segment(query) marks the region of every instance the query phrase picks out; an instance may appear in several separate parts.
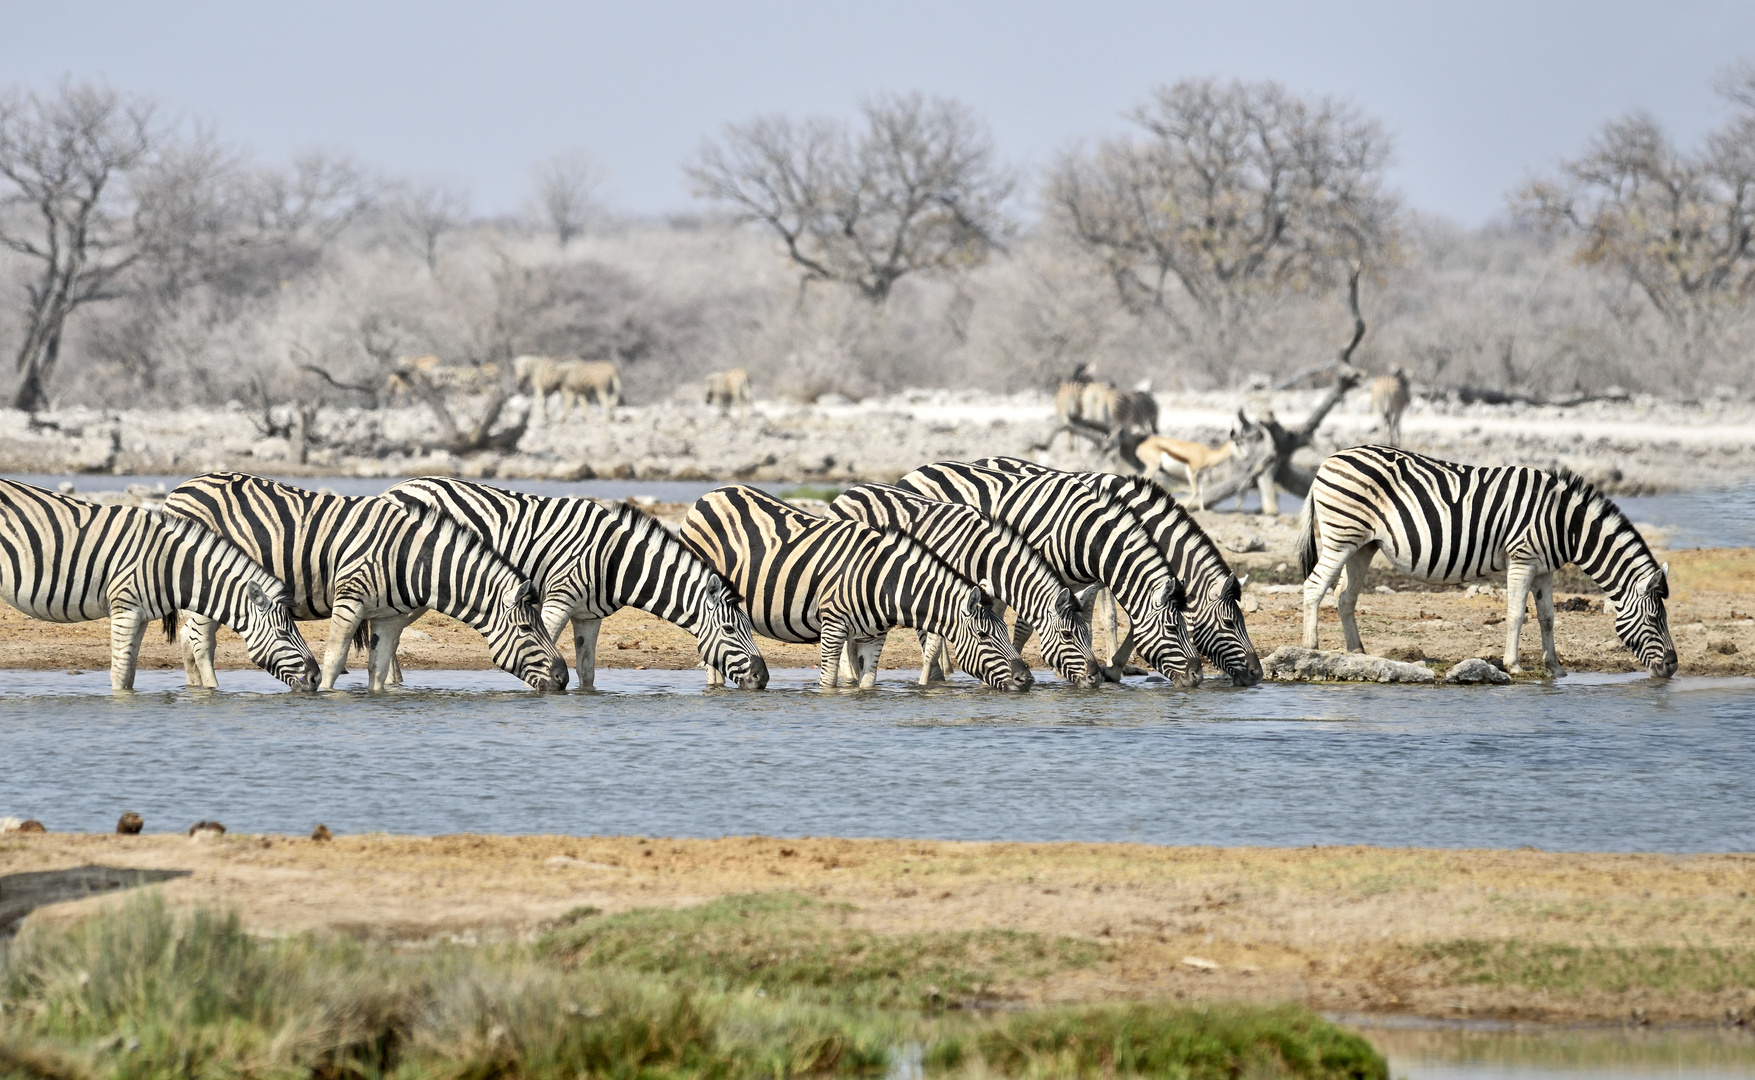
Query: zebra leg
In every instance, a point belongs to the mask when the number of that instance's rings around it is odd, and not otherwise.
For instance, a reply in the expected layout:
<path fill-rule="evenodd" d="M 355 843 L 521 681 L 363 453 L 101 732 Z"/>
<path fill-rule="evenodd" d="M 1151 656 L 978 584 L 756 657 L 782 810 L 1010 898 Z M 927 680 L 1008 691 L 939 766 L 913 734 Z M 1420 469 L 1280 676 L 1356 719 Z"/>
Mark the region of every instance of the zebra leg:
<path fill-rule="evenodd" d="M 346 662 L 354 633 L 364 618 L 364 603 L 359 597 L 350 596 L 337 599 L 332 610 L 329 635 L 321 667 L 322 674 L 319 689 L 332 691 L 336 678 L 346 672 Z"/>
<path fill-rule="evenodd" d="M 1100 588 L 1090 599 L 1090 612 L 1094 655 L 1098 656 L 1103 669 L 1103 676 L 1107 681 L 1120 683 L 1124 674 L 1126 655 L 1117 656 L 1121 645 L 1116 603 L 1112 592 L 1107 588 Z"/>
<path fill-rule="evenodd" d="M 1548 572 L 1532 576 L 1531 583 L 1542 641 L 1544 662 L 1550 678 L 1562 678 L 1567 674 L 1558 657 L 1554 637 L 1554 613 L 1553 572 Z"/>
<path fill-rule="evenodd" d="M 852 685 L 857 684 L 860 676 L 858 667 L 859 659 L 857 653 L 858 644 L 850 639 L 844 643 L 840 656 L 838 681 L 843 684 Z"/>
<path fill-rule="evenodd" d="M 403 630 L 418 615 L 419 611 L 372 619 L 370 627 L 368 657 L 368 687 L 371 692 L 384 691 L 390 683 L 395 661 L 396 650 Z"/>
<path fill-rule="evenodd" d="M 430 609 L 422 608 L 411 612 L 404 618 L 393 620 L 375 620 L 371 630 L 372 634 L 386 633 L 390 636 L 389 651 L 389 665 L 385 680 L 385 686 L 401 686 L 403 682 L 403 674 L 399 659 L 400 639 L 406 627 L 424 615 Z"/>
<path fill-rule="evenodd" d="M 111 674 L 113 691 L 133 690 L 139 652 L 150 621 L 137 608 L 131 607 L 113 607 L 111 613 Z"/>
<path fill-rule="evenodd" d="M 1532 584 L 1533 568 L 1527 563 L 1513 562 L 1507 571 L 1506 592 L 1507 601 L 1505 667 L 1513 675 L 1523 672 L 1519 660 L 1521 630 L 1527 614 L 1527 598 Z"/>
<path fill-rule="evenodd" d="M 1347 651 L 1364 652 L 1356 621 L 1356 603 L 1364 583 L 1365 575 L 1376 549 L 1374 545 L 1366 545 L 1354 553 L 1345 564 L 1338 593 L 1337 606 Z"/>
<path fill-rule="evenodd" d="M 922 665 L 918 683 L 923 686 L 944 678 L 944 673 L 937 663 L 937 655 L 940 644 L 938 636 L 924 631 L 918 631 L 917 634 L 922 653 Z"/>
<path fill-rule="evenodd" d="M 858 672 L 858 684 L 861 689 L 870 689 L 875 687 L 876 675 L 879 660 L 887 639 L 887 635 L 867 641 L 863 641 L 854 646 L 856 655 L 855 665 Z"/>
<path fill-rule="evenodd" d="M 1314 570 L 1304 584 L 1303 598 L 1304 620 L 1303 648 L 1316 649 L 1318 645 L 1318 620 L 1321 601 L 1333 586 L 1356 549 L 1356 545 L 1343 547 L 1325 547 Z"/>
<path fill-rule="evenodd" d="M 841 663 L 848 636 L 846 625 L 836 621 L 825 621 L 820 632 L 819 682 L 820 688 L 836 688 L 839 684 Z"/>
<path fill-rule="evenodd" d="M 180 650 L 184 660 L 187 686 L 192 687 L 217 688 L 218 683 L 213 663 L 216 649 L 217 621 L 193 612 L 183 612 L 183 630 L 179 637 Z"/>
<path fill-rule="evenodd" d="M 601 619 L 574 618 L 572 622 L 575 650 L 575 667 L 579 688 L 584 689 L 594 689 L 598 637 L 601 629 Z M 709 685 L 723 685 L 723 677 L 719 676 L 718 681 L 713 681 L 718 672 L 709 667 Z"/>

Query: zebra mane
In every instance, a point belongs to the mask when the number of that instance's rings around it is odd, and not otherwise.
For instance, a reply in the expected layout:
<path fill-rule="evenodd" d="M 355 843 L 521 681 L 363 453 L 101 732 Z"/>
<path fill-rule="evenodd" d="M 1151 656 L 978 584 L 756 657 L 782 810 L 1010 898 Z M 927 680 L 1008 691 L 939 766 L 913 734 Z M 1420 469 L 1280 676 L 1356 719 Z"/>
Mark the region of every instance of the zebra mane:
<path fill-rule="evenodd" d="M 1164 485 L 1151 478 L 1142 476 L 1121 476 L 1121 480 L 1130 484 L 1148 484 L 1161 493 L 1171 508 L 1171 516 L 1185 521 L 1188 527 L 1187 532 L 1193 546 L 1207 559 L 1215 563 L 1227 575 L 1235 577 L 1235 573 L 1225 558 L 1218 544 Z"/>
<path fill-rule="evenodd" d="M 1564 466 L 1558 466 L 1549 472 L 1559 483 L 1562 495 L 1579 498 L 1589 505 L 1594 504 L 1603 512 L 1625 523 L 1637 542 L 1638 553 L 1655 565 L 1657 561 L 1642 533 L 1634 527 L 1629 517 L 1617 504 L 1587 479 Z"/>
<path fill-rule="evenodd" d="M 159 511 L 148 511 L 157 523 L 179 541 L 198 547 L 202 546 L 223 556 L 227 562 L 276 602 L 287 602 L 290 598 L 288 587 L 249 556 L 244 550 L 229 539 L 192 520 L 166 515 Z M 210 567 L 212 560 L 203 560 Z"/>

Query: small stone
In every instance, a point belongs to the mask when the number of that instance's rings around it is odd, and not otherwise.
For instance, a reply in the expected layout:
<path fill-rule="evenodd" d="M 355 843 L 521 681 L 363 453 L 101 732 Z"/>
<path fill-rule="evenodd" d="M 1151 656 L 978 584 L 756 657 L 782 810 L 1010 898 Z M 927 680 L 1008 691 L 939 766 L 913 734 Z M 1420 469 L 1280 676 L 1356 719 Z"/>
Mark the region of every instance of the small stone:
<path fill-rule="evenodd" d="M 137 812 L 127 811 L 120 816 L 116 829 L 117 834 L 124 835 L 137 835 L 142 832 L 144 824 L 143 819 Z"/>
<path fill-rule="evenodd" d="M 188 831 L 189 836 L 194 837 L 198 834 L 211 834 L 216 836 L 225 834 L 226 828 L 222 823 L 215 821 L 201 820 L 191 826 Z"/>
<path fill-rule="evenodd" d="M 1387 683 L 1431 683 L 1435 681 L 1433 671 L 1422 664 L 1407 663 L 1360 653 L 1328 652 L 1284 645 L 1264 660 L 1264 672 L 1268 678 L 1278 681 L 1351 681 Z"/>
<path fill-rule="evenodd" d="M 313 830 L 311 836 L 312 840 L 318 842 L 325 842 L 333 839 L 333 835 L 330 829 L 324 824 L 318 823 Z"/>
<path fill-rule="evenodd" d="M 46 828 L 43 823 L 35 819 L 27 819 L 18 825 L 16 832 L 24 834 L 43 834 L 47 832 Z"/>
<path fill-rule="evenodd" d="M 1180 963 L 1184 966 L 1205 972 L 1217 971 L 1222 965 L 1211 960 L 1194 956 L 1186 956 L 1181 959 Z"/>
<path fill-rule="evenodd" d="M 1708 646 L 1708 651 L 1714 653 L 1722 655 L 1733 655 L 1737 654 L 1739 650 L 1737 645 L 1733 642 L 1728 640 L 1712 641 Z"/>
<path fill-rule="evenodd" d="M 1466 685 L 1485 684 L 1508 684 L 1512 681 L 1511 676 L 1486 660 L 1478 658 L 1468 658 L 1454 665 L 1446 675 L 1444 681 L 1448 684 Z"/>

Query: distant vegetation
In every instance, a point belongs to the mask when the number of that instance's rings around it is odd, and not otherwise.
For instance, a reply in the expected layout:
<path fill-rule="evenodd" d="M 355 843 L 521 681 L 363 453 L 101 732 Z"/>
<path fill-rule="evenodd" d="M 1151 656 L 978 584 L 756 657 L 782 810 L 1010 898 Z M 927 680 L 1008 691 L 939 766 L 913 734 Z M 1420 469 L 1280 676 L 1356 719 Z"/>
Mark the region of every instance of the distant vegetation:
<path fill-rule="evenodd" d="M 1087 963 L 1091 944 L 1014 934 L 928 933 L 891 937 L 847 930 L 837 908 L 785 895 L 730 898 L 696 909 L 602 917 L 580 910 L 542 944 L 387 946 L 330 936 L 257 937 L 245 931 L 236 916 L 200 911 L 177 915 L 148 895 L 65 928 L 27 927 L 0 967 L 0 1075 L 51 1078 L 183 1076 L 425 1077 L 771 1077 L 804 1074 L 882 1076 L 900 1054 L 934 1075 L 1111 1075 L 1372 1080 L 1389 1075 L 1384 1060 L 1363 1040 L 1300 1008 L 1127 1006 L 970 1011 L 963 996 L 1039 968 Z"/>
<path fill-rule="evenodd" d="M 883 94 L 863 103 L 859 123 L 769 115 L 728 125 L 686 166 L 703 212 L 668 220 L 629 219 L 604 200 L 603 169 L 581 150 L 533 164 L 527 213 L 489 220 L 474 213 L 468 191 L 439 179 L 387 177 L 332 151 L 267 164 L 125 92 L 77 82 L 0 95 L 0 348 L 14 361 L 0 386 L 17 408 L 241 403 L 255 416 L 298 405 L 379 407 L 401 359 L 429 354 L 506 381 L 511 357 L 530 352 L 616 362 L 632 403 L 695 397 L 707 372 L 744 367 L 761 396 L 865 395 L 907 387 L 1045 388 L 1083 362 L 1118 385 L 1149 379 L 1159 389 L 1274 385 L 1331 358 L 1354 328 L 1345 285 L 1356 274 L 1369 333 L 1353 360 L 1370 372 L 1405 366 L 1420 387 L 1554 398 L 1619 389 L 1690 398 L 1749 394 L 1755 250 L 1755 68 L 1721 78 L 1726 120 L 1694 148 L 1678 147 L 1646 116 L 1611 120 L 1590 144 L 1508 197 L 1506 217 L 1485 229 L 1464 229 L 1401 205 L 1384 181 L 1394 134 L 1343 100 L 1298 96 L 1271 82 L 1184 81 L 1145 93 L 1124 134 L 1072 151 L 1035 177 L 1006 166 L 980 116 L 955 100 Z"/>

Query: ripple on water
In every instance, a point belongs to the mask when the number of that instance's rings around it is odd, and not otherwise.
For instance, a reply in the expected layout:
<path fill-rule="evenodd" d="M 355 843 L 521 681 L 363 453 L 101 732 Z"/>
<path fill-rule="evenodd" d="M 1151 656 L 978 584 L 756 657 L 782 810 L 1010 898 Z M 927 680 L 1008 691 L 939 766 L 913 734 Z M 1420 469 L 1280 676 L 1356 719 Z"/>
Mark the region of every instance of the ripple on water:
<path fill-rule="evenodd" d="M 227 672 L 225 692 L 184 691 L 180 672 L 142 672 L 134 696 L 110 696 L 106 674 L 0 671 L 0 813 L 29 814 L 59 829 L 106 830 L 124 807 L 142 812 L 153 829 L 212 817 L 244 831 L 301 832 L 320 819 L 340 831 L 911 836 L 953 839 L 1118 840 L 1176 844 L 1360 844 L 1687 851 L 1755 850 L 1754 680 L 1576 675 L 1554 684 L 1485 688 L 1275 685 L 1176 692 L 1145 679 L 1087 694 L 1045 677 L 1030 693 L 998 694 L 963 679 L 947 687 L 917 689 L 906 672 L 887 672 L 878 692 L 819 693 L 810 670 L 776 671 L 768 692 L 705 691 L 702 672 L 605 670 L 596 693 L 532 695 L 503 672 L 409 672 L 412 689 L 374 696 L 359 691 L 295 697 L 260 672 Z"/>

